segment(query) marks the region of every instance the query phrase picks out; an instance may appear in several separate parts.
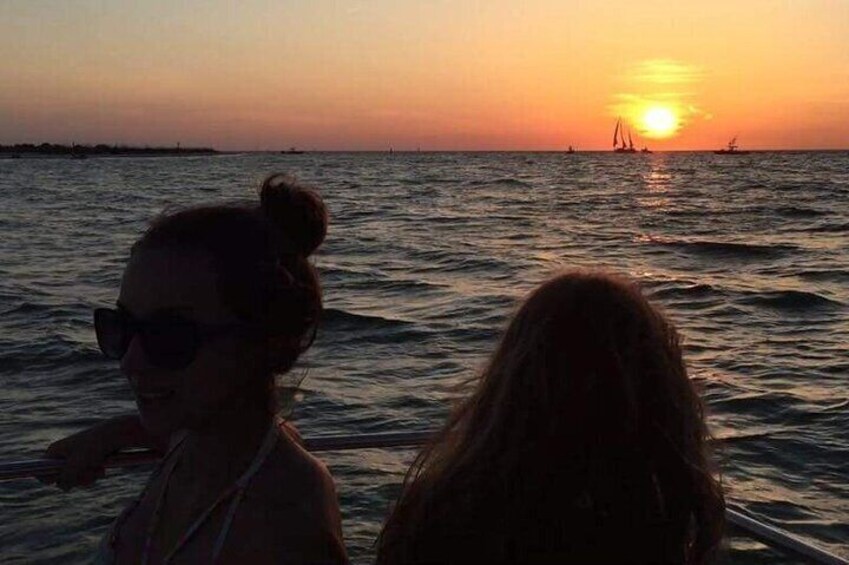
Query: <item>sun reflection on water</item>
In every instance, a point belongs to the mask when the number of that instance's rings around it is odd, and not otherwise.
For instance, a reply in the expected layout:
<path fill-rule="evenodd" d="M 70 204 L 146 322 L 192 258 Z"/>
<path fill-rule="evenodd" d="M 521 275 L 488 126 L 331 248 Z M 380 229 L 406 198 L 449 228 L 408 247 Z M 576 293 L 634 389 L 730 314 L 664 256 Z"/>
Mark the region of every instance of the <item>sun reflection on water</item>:
<path fill-rule="evenodd" d="M 652 157 L 650 167 L 646 172 L 641 175 L 642 184 L 645 191 L 638 199 L 639 203 L 646 208 L 662 211 L 668 210 L 672 204 L 669 196 L 672 192 L 673 174 L 666 165 L 666 159 L 662 154 Z"/>

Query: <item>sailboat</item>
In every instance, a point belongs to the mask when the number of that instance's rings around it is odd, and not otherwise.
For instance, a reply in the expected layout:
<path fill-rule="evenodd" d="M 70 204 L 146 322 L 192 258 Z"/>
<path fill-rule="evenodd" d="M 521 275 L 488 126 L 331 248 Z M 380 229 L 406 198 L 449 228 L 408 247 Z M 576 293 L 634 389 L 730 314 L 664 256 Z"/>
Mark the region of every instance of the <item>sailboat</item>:
<path fill-rule="evenodd" d="M 749 151 L 741 151 L 737 149 L 737 136 L 734 136 L 729 142 L 726 149 L 722 149 L 714 151 L 715 154 L 722 155 L 745 155 L 749 153 Z"/>
<path fill-rule="evenodd" d="M 621 122 L 621 118 L 618 118 L 614 132 L 613 144 L 614 152 L 619 153 L 636 153 L 636 150 L 633 145 L 630 130 L 628 132 L 628 143 L 626 146 L 625 137 L 625 129 Z"/>

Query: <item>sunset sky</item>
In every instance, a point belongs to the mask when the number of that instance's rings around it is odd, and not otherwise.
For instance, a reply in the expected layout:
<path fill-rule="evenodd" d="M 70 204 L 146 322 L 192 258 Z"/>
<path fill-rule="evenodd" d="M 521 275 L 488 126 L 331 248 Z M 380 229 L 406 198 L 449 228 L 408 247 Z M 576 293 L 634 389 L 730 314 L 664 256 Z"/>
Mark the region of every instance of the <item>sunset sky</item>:
<path fill-rule="evenodd" d="M 576 1 L 572 0 L 449 1 L 191 0 L 3 0 L 0 4 L 0 145 L 21 142 L 89 143 L 212 146 L 221 150 L 310 149 L 347 150 L 445 150 L 497 149 L 508 150 L 609 149 L 618 115 L 629 125 L 637 145 L 662 150 L 719 148 L 736 134 L 742 149 L 849 148 L 849 0 Z"/>

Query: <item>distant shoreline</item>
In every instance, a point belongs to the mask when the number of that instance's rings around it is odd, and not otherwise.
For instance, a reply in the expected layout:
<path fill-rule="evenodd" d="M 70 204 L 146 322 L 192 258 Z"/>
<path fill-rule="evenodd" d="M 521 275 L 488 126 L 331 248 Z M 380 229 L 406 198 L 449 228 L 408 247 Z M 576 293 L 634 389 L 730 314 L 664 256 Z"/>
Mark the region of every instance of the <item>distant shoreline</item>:
<path fill-rule="evenodd" d="M 216 149 L 202 147 L 198 148 L 192 147 L 185 148 L 179 147 L 145 147 L 97 145 L 67 145 L 43 143 L 38 145 L 30 144 L 0 145 L 0 159 L 15 159 L 66 158 L 83 159 L 91 157 L 126 157 L 149 156 L 204 156 L 221 154 Z"/>

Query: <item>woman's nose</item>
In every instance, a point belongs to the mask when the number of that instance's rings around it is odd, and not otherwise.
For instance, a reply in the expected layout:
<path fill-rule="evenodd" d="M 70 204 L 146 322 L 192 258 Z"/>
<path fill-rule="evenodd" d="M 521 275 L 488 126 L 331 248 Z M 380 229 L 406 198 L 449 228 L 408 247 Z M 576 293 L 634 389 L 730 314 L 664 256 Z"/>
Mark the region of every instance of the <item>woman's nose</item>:
<path fill-rule="evenodd" d="M 150 368 L 149 362 L 142 346 L 140 337 L 137 333 L 131 339 L 126 352 L 121 360 L 120 367 L 122 373 L 134 384 L 143 373 Z"/>

